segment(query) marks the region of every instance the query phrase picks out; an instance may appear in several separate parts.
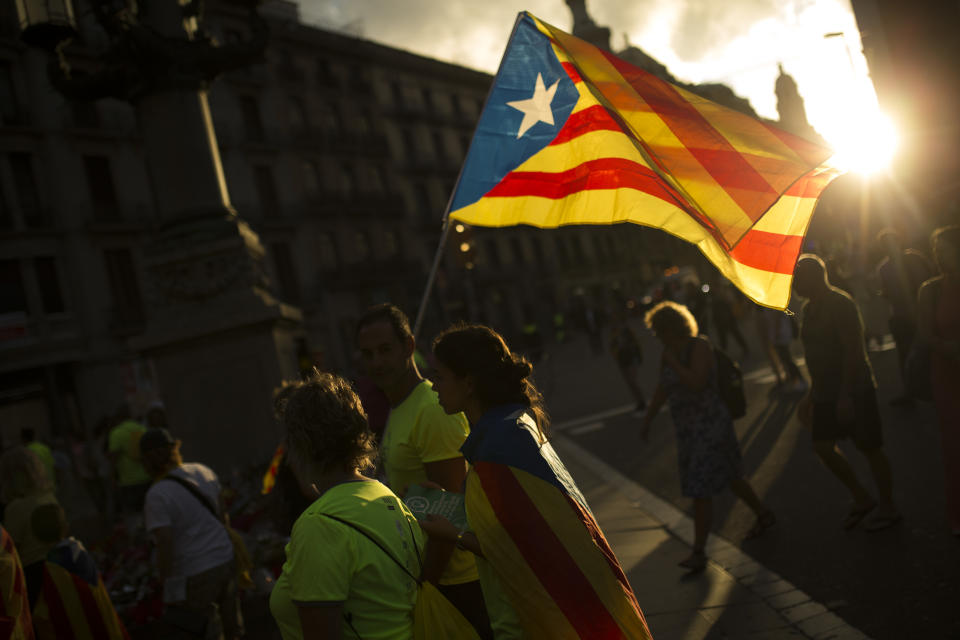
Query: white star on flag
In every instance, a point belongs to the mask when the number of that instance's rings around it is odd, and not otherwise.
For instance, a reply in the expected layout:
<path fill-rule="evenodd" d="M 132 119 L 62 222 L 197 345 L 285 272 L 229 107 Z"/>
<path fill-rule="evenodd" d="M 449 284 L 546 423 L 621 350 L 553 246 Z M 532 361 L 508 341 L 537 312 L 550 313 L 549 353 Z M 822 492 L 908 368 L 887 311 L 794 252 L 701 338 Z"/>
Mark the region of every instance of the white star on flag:
<path fill-rule="evenodd" d="M 538 73 L 533 95 L 530 99 L 507 102 L 507 105 L 524 113 L 516 138 L 520 138 L 533 126 L 539 122 L 544 122 L 550 125 L 554 125 L 554 120 L 551 105 L 559 83 L 559 78 L 549 88 L 545 88 L 542 75 Z"/>

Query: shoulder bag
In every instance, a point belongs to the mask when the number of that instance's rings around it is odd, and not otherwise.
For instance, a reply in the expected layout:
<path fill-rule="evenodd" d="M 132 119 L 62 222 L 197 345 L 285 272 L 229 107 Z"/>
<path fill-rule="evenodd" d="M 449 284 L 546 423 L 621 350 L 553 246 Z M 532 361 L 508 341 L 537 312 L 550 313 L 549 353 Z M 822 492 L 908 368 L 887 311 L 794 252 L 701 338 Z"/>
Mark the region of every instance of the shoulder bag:
<path fill-rule="evenodd" d="M 213 516 L 224 526 L 233 546 L 237 583 L 239 589 L 244 590 L 254 587 L 251 575 L 253 564 L 248 550 L 240 534 L 227 524 L 207 497 L 200 492 L 191 482 L 174 475 L 168 475 L 163 478 L 175 482 L 187 490 L 210 511 Z"/>
<path fill-rule="evenodd" d="M 474 628 L 453 604 L 431 583 L 416 576 L 375 538 L 350 521 L 328 514 L 321 514 L 353 529 L 375 544 L 409 576 L 418 584 L 417 601 L 414 610 L 414 640 L 429 640 L 439 638 L 456 638 L 466 640 L 479 640 L 479 636 Z M 420 569 L 422 572 L 422 562 L 410 521 L 408 526 Z M 345 619 L 357 638 L 362 638 L 354 627 L 349 613 L 345 613 Z"/>

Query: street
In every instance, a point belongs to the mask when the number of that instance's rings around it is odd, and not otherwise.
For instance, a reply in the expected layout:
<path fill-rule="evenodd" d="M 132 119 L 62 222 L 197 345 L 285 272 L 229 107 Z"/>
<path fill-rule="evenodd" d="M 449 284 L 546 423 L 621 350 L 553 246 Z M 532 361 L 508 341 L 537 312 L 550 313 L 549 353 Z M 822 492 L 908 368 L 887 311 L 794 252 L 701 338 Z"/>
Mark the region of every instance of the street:
<path fill-rule="evenodd" d="M 889 343 L 870 354 L 879 384 L 878 393 L 884 421 L 885 448 L 893 464 L 895 499 L 905 519 L 891 529 L 869 534 L 861 526 L 848 532 L 840 526 L 849 504 L 846 490 L 821 466 L 810 446 L 809 434 L 792 415 L 801 395 L 770 396 L 773 375 L 758 345 L 751 343 L 753 353 L 741 363 L 747 380 L 748 414 L 736 422 L 746 472 L 756 491 L 777 516 L 779 522 L 760 539 L 743 542 L 754 516 L 728 492 L 716 498 L 713 530 L 767 568 L 774 571 L 871 638 L 960 638 L 960 546 L 948 530 L 944 516 L 943 476 L 939 448 L 939 431 L 932 406 L 922 404 L 913 409 L 892 409 L 887 402 L 900 391 L 895 351 Z M 642 442 L 638 433 L 639 418 L 631 413 L 630 396 L 611 355 L 593 351 L 584 336 L 575 336 L 570 342 L 555 347 L 534 373 L 545 392 L 556 430 L 627 477 L 689 514 L 692 502 L 680 495 L 672 423 L 666 409 L 657 418 L 648 444 Z M 634 326 L 643 341 L 642 387 L 652 393 L 660 351 L 655 339 L 636 322 Z M 866 486 L 873 488 L 865 461 L 847 442 L 842 446 Z M 739 359 L 739 350 L 733 346 L 731 355 Z M 638 593 L 648 586 L 634 585 Z"/>

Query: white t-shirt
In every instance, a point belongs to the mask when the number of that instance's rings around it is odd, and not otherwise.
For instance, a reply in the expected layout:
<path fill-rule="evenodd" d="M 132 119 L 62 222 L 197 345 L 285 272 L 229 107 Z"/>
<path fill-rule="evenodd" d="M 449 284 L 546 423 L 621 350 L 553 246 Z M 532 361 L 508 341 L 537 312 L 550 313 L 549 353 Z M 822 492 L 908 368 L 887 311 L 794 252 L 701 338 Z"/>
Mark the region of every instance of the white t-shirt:
<path fill-rule="evenodd" d="M 144 507 L 145 526 L 148 532 L 166 526 L 171 527 L 173 542 L 171 577 L 189 577 L 230 561 L 233 557 L 232 543 L 222 523 L 189 491 L 172 480 L 159 480 L 152 485 L 146 495 Z M 186 463 L 169 473 L 193 483 L 214 506 L 219 506 L 220 484 L 216 475 L 210 468 L 198 463 Z"/>

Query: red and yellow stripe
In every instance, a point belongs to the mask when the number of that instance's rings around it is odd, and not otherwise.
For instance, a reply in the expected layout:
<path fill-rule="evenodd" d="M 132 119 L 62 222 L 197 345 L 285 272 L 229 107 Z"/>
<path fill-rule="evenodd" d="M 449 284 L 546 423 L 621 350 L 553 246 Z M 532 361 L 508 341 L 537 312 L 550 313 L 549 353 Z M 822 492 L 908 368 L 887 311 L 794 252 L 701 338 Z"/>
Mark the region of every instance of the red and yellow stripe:
<path fill-rule="evenodd" d="M 625 575 L 592 515 L 572 498 L 553 485 L 527 472 L 500 464 L 479 461 L 473 466 L 466 483 L 466 501 L 471 527 L 477 536 L 485 556 L 497 571 L 500 582 L 529 637 L 570 638 L 620 638 L 645 639 L 650 637 L 646 622 Z"/>
<path fill-rule="evenodd" d="M 42 591 L 34 608 L 34 621 L 38 640 L 73 638 L 77 640 L 129 640 L 129 635 L 116 613 L 102 580 L 98 580 L 97 585 L 92 585 L 57 564 L 46 562 L 44 568 L 44 579 Z"/>
<path fill-rule="evenodd" d="M 693 244 L 734 284 L 759 304 L 784 309 L 789 301 L 793 267 L 820 193 L 839 172 L 823 165 L 832 151 L 683 90 L 534 18 L 537 28 L 551 39 L 553 49 L 580 93 L 578 103 L 553 141 L 510 173 L 479 201 L 450 213 L 452 218 L 478 226 L 509 226 L 524 224 L 547 228 L 578 224 L 607 224 L 629 222 L 659 228 Z"/>
<path fill-rule="evenodd" d="M 34 636 L 32 620 L 23 568 L 12 538 L 4 528 L 0 526 L 0 638 L 7 640 L 32 640 Z"/>

